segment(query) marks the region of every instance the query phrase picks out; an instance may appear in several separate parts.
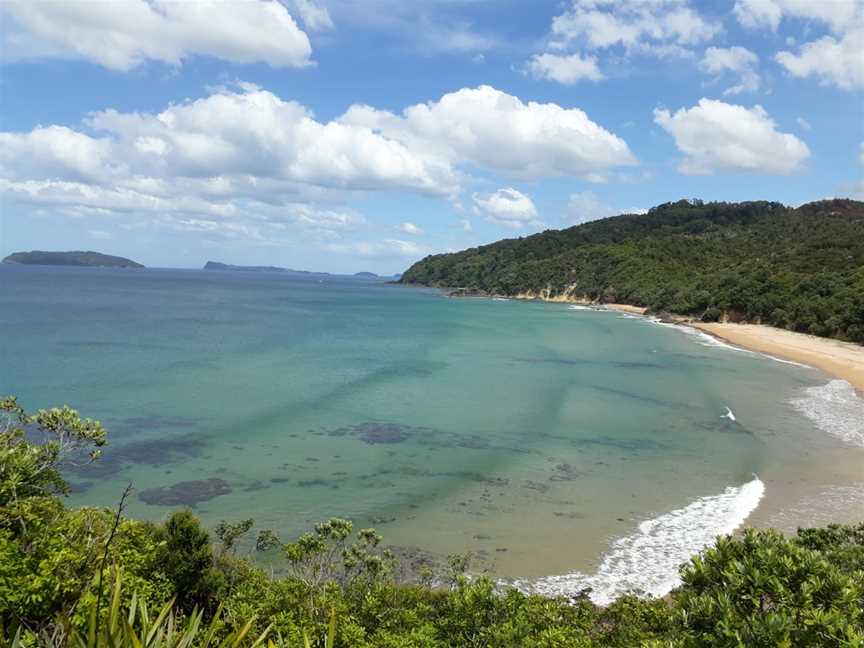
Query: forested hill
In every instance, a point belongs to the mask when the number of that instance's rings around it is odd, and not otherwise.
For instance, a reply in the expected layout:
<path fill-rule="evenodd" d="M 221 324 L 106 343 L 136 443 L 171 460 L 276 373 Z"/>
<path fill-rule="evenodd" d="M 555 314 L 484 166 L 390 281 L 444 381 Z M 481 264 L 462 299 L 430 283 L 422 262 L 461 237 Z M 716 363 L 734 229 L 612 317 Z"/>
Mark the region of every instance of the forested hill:
<path fill-rule="evenodd" d="M 763 323 L 783 328 L 864 343 L 864 202 L 837 199 L 810 203 L 794 209 L 775 202 L 710 203 L 683 200 L 658 206 L 643 215 L 624 215 L 496 243 L 451 254 L 429 256 L 413 265 L 401 278 L 401 283 L 445 287 L 462 287 L 499 295 L 533 294 L 539 297 L 568 297 L 649 307 L 650 311 L 682 314 L 709 321 L 722 319 Z"/>

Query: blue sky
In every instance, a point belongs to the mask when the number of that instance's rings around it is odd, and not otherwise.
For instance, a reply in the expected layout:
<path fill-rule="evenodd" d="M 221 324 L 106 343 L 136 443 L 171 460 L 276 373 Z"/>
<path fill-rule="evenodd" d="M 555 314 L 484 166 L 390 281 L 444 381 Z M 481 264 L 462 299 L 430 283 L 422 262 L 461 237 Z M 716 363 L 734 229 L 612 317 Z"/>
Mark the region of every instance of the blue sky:
<path fill-rule="evenodd" d="M 539 0 L 103 0 L 6 0 L 0 7 L 0 255 L 27 249 L 91 249 L 128 256 L 151 266 L 198 267 L 208 259 L 340 272 L 397 272 L 429 253 L 454 250 L 690 197 L 729 201 L 767 199 L 794 205 L 831 196 L 864 197 L 864 0 L 573 0 L 546 2 Z"/>

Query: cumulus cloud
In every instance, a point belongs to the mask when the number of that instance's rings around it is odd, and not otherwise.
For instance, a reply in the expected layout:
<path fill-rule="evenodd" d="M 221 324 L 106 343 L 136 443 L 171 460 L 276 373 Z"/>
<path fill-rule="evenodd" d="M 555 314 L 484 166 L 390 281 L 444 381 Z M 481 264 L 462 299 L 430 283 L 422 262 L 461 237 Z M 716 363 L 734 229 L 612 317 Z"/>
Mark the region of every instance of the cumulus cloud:
<path fill-rule="evenodd" d="M 401 232 L 412 235 L 422 235 L 424 232 L 424 230 L 416 225 L 410 222 L 405 222 L 400 224 L 397 228 Z"/>
<path fill-rule="evenodd" d="M 689 47 L 710 39 L 721 31 L 721 26 L 705 19 L 689 5 L 688 0 L 574 0 L 568 10 L 554 18 L 551 31 L 554 44 L 575 43 L 585 48 L 598 49 L 621 46 L 630 51 L 661 55 L 681 53 Z"/>
<path fill-rule="evenodd" d="M 311 46 L 308 37 L 298 26 L 286 8 L 276 0 L 241 0 L 234 2 L 215 0 L 197 0 L 193 2 L 178 2 L 170 0 L 113 0 L 109 2 L 94 2 L 90 0 L 67 0 L 63 2 L 40 2 L 29 0 L 5 0 L 0 7 L 24 31 L 40 45 L 30 45 L 29 50 L 83 58 L 114 70 L 127 71 L 149 60 L 178 65 L 191 56 L 206 55 L 237 63 L 265 62 L 275 67 L 302 67 L 310 64 Z M 308 0 L 299 3 L 312 6 Z"/>
<path fill-rule="evenodd" d="M 570 176 L 595 179 L 613 167 L 636 164 L 636 160 L 625 141 L 589 119 L 584 111 L 574 108 L 565 108 L 553 103 L 526 102 L 489 86 L 479 86 L 445 94 L 439 101 L 409 106 L 400 115 L 360 105 L 353 106 L 339 119 L 340 123 L 372 129 L 376 133 L 403 143 L 410 149 L 427 151 L 428 156 L 452 161 L 462 161 L 519 178 L 534 178 L 554 176 Z"/>
<path fill-rule="evenodd" d="M 802 44 L 797 51 L 781 51 L 776 54 L 775 59 L 791 76 L 801 78 L 814 77 L 824 84 L 833 85 L 841 89 L 852 90 L 864 88 L 864 4 L 859 0 L 838 0 L 824 1 L 802 0 L 737 0 L 733 10 L 739 22 L 747 28 L 769 28 L 776 32 L 783 19 L 799 19 L 823 25 L 833 33 Z"/>
<path fill-rule="evenodd" d="M 760 105 L 751 108 L 703 98 L 692 108 L 683 108 L 673 113 L 664 109 L 654 109 L 654 121 L 673 137 L 679 150 L 686 156 L 678 168 L 682 173 L 692 175 L 705 175 L 723 171 L 738 171 L 762 174 L 787 174 L 796 171 L 810 155 L 807 145 L 794 135 L 777 131 L 775 123 Z"/>
<path fill-rule="evenodd" d="M 760 85 L 760 78 L 756 70 L 759 60 L 757 55 L 748 49 L 738 46 L 728 48 L 708 47 L 698 66 L 706 73 L 719 77 L 728 72 L 738 76 L 739 82 L 723 91 L 723 95 L 733 95 L 745 92 L 754 92 L 758 90 Z"/>
<path fill-rule="evenodd" d="M 455 188 L 456 179 L 450 166 L 363 127 L 336 122 L 323 123 L 316 121 L 305 107 L 260 89 L 254 88 L 233 92 L 224 91 L 198 100 L 170 106 L 159 114 L 129 113 L 108 110 L 92 114 L 85 123 L 96 136 L 62 127 L 37 128 L 28 133 L 0 133 L 0 172 L 5 178 L 89 180 L 99 183 L 143 183 L 156 187 L 183 177 L 207 186 L 213 191 L 239 192 L 245 189 L 263 194 L 268 186 L 297 187 L 305 185 L 328 189 L 404 189 L 444 196 Z"/>
<path fill-rule="evenodd" d="M 475 213 L 483 215 L 489 220 L 497 224 L 516 229 L 526 226 L 541 226 L 542 222 L 538 218 L 536 207 L 530 197 L 512 188 L 504 188 L 490 194 L 474 194 L 473 199 Z"/>
<path fill-rule="evenodd" d="M 636 162 L 626 143 L 590 120 L 584 112 L 551 104 L 528 103 L 487 86 L 450 93 L 437 101 L 409 106 L 399 115 L 364 106 L 353 106 L 342 118 L 327 122 L 317 120 L 306 107 L 250 84 L 236 83 L 229 88 L 219 88 L 203 98 L 170 105 L 160 112 L 122 112 L 111 109 L 91 113 L 79 127 L 41 126 L 25 132 L 0 132 L 0 198 L 65 214 L 113 215 L 128 223 L 137 219 L 164 227 L 266 241 L 268 235 L 289 228 L 300 228 L 328 240 L 364 226 L 363 218 L 349 210 L 331 208 L 361 191 L 404 191 L 456 201 L 473 170 L 527 177 L 570 176 L 598 179 L 611 168 Z M 510 221 L 517 212 L 499 214 L 499 221 Z"/>
<path fill-rule="evenodd" d="M 582 79 L 596 81 L 604 78 L 598 67 L 596 57 L 589 56 L 585 57 L 579 54 L 575 54 L 563 56 L 549 53 L 535 55 L 528 63 L 528 70 L 535 78 L 556 81 L 563 84 L 573 84 Z"/>
<path fill-rule="evenodd" d="M 825 83 L 846 90 L 864 89 L 864 24 L 859 28 L 851 30 L 838 39 L 832 36 L 825 36 L 817 40 L 806 43 L 800 47 L 797 53 L 786 51 L 779 52 L 775 58 L 792 76 L 801 78 L 814 77 Z"/>
<path fill-rule="evenodd" d="M 569 0 L 564 11 L 553 19 L 544 52 L 536 55 L 526 63 L 526 69 L 536 78 L 571 84 L 583 79 L 597 81 L 605 78 L 599 67 L 597 58 L 585 52 L 613 52 L 619 60 L 633 55 L 691 57 L 695 46 L 709 40 L 722 31 L 721 24 L 706 19 L 690 5 L 690 0 Z"/>

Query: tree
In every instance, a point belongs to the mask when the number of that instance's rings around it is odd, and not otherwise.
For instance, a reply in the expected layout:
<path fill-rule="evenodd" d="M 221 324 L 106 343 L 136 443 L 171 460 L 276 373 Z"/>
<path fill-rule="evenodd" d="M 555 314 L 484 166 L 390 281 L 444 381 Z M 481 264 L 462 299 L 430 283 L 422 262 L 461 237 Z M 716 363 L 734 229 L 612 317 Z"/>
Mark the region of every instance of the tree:
<path fill-rule="evenodd" d="M 19 406 L 15 397 L 0 398 L 0 509 L 3 519 L 16 521 L 21 531 L 26 533 L 25 507 L 31 498 L 49 498 L 68 493 L 69 488 L 60 471 L 63 462 L 81 460 L 93 460 L 99 456 L 98 449 L 106 444 L 106 433 L 101 424 L 90 419 L 82 419 L 78 412 L 66 406 L 38 411 L 30 416 Z"/>
<path fill-rule="evenodd" d="M 164 525 L 164 543 L 161 548 L 159 564 L 166 575 L 173 584 L 177 598 L 177 603 L 184 611 L 191 612 L 194 608 L 209 609 L 215 607 L 216 600 L 224 585 L 224 578 L 214 567 L 214 557 L 209 535 L 201 526 L 199 520 L 188 510 L 173 512 Z"/>
<path fill-rule="evenodd" d="M 863 611 L 864 591 L 864 566 L 859 562 L 856 569 L 842 569 L 824 553 L 807 547 L 807 543 L 827 545 L 825 539 L 807 535 L 802 542 L 791 541 L 775 530 L 755 531 L 750 529 L 741 537 L 723 537 L 701 555 L 694 558 L 682 571 L 683 585 L 675 597 L 687 646 L 802 647 L 806 646 L 833 647 L 864 645 Z"/>

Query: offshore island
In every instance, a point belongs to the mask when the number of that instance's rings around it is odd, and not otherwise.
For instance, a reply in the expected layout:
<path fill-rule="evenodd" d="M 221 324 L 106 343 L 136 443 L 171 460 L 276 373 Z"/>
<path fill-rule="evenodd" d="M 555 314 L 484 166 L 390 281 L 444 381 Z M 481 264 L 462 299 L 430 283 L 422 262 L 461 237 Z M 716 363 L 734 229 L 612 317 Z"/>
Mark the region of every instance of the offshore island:
<path fill-rule="evenodd" d="M 114 256 L 92 251 L 70 251 L 66 252 L 54 251 L 31 251 L 29 252 L 16 252 L 7 256 L 1 262 L 5 264 L 92 267 L 135 268 L 143 268 L 146 266 L 124 257 Z"/>

